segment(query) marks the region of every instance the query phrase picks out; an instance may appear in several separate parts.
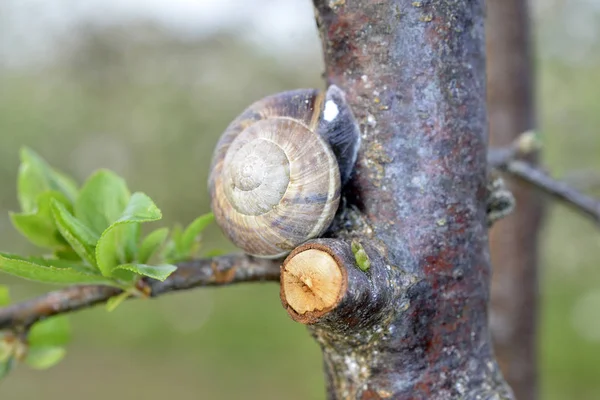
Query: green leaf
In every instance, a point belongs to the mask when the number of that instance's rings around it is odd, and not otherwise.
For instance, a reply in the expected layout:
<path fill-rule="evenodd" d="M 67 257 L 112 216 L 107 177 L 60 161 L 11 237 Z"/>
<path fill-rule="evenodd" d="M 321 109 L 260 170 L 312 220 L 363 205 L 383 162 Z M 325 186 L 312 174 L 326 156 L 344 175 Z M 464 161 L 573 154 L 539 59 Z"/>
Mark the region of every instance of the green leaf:
<path fill-rule="evenodd" d="M 59 219 L 62 225 L 68 229 L 80 242 L 89 246 L 94 246 L 99 239 L 99 235 L 97 235 L 87 226 L 83 222 L 72 215 L 64 206 L 64 205 L 56 201 L 52 201 L 52 209 L 54 220 Z M 58 219 L 56 215 L 56 214 L 58 214 Z"/>
<path fill-rule="evenodd" d="M 61 346 L 66 344 L 70 341 L 71 335 L 71 331 L 69 322 L 66 316 L 54 316 L 34 324 L 29 332 L 28 339 L 30 346 Z"/>
<path fill-rule="evenodd" d="M 138 246 L 141 229 L 140 223 L 128 223 L 123 225 L 122 225 L 124 232 L 123 236 L 124 240 L 123 245 L 123 251 L 124 257 L 122 258 L 123 262 L 133 262 L 137 258 Z"/>
<path fill-rule="evenodd" d="M 127 256 L 126 248 L 131 241 L 126 238 L 134 233 L 131 229 L 136 227 L 128 224 L 118 224 L 110 227 L 103 233 L 97 244 L 95 252 L 97 264 L 98 268 L 104 276 L 112 277 L 114 268 L 120 264 L 127 263 L 131 261 Z"/>
<path fill-rule="evenodd" d="M 113 285 L 113 283 L 101 276 L 77 271 L 72 269 L 63 268 L 59 268 L 52 266 L 41 265 L 25 259 L 21 257 L 4 253 L 0 253 L 0 271 L 19 277 L 26 279 L 44 283 L 61 284 L 87 283 L 104 284 Z"/>
<path fill-rule="evenodd" d="M 47 369 L 57 364 L 64 358 L 66 351 L 63 347 L 51 346 L 31 346 L 29 349 L 25 359 L 25 363 L 32 368 L 40 370 Z"/>
<path fill-rule="evenodd" d="M 208 225 L 214 221 L 214 216 L 212 213 L 208 213 L 197 218 L 186 228 L 182 235 L 180 239 L 180 246 L 178 246 L 180 252 L 184 255 L 188 256 L 192 256 L 194 252 L 194 245 L 196 240 L 200 234 Z"/>
<path fill-rule="evenodd" d="M 175 262 L 180 261 L 179 251 L 177 246 L 181 244 L 181 238 L 183 234 L 183 229 L 180 224 L 176 224 L 173 228 L 171 232 L 171 238 L 167 242 L 161 252 L 161 258 L 169 262 Z"/>
<path fill-rule="evenodd" d="M 106 170 L 99 170 L 90 177 L 83 186 L 75 203 L 75 216 L 99 235 L 121 216 L 130 198 L 130 194 L 125 181 L 113 172 Z"/>
<path fill-rule="evenodd" d="M 357 264 L 358 268 L 365 272 L 369 270 L 371 265 L 369 258 L 362 245 L 355 238 L 351 243 L 351 249 L 355 257 L 355 260 Z"/>
<path fill-rule="evenodd" d="M 22 257 L 12 256 L 32 263 L 48 267 L 60 268 L 65 269 L 71 269 L 82 273 L 95 275 L 99 275 L 97 269 L 91 266 L 85 265 L 78 259 L 74 261 L 72 260 L 61 259 L 51 258 L 46 258 L 34 256 L 26 257 Z"/>
<path fill-rule="evenodd" d="M 354 255 L 356 255 L 356 253 L 362 249 L 362 245 L 356 240 L 354 238 L 351 243 L 351 249 Z"/>
<path fill-rule="evenodd" d="M 124 257 L 121 262 L 133 262 L 137 257 L 138 246 L 140 233 L 140 223 L 158 220 L 162 218 L 162 213 L 151 199 L 145 193 L 137 192 L 131 196 L 130 200 L 122 214 L 115 224 L 127 224 L 128 228 L 124 229 Z"/>
<path fill-rule="evenodd" d="M 73 261 L 75 262 L 80 261 L 81 258 L 79 256 L 71 247 L 65 249 L 55 250 L 53 255 L 57 258 L 62 260 Z"/>
<path fill-rule="evenodd" d="M 69 213 L 67 209 L 61 204 L 54 200 L 51 207 L 55 223 L 61 234 L 71 246 L 76 253 L 85 261 L 90 265 L 95 266 L 96 262 L 94 252 L 94 247 L 98 239 L 96 234 L 79 220 Z"/>
<path fill-rule="evenodd" d="M 177 269 L 177 267 L 173 265 L 168 264 L 153 266 L 154 265 L 136 264 L 124 264 L 116 267 L 116 269 L 128 270 L 137 274 L 149 277 L 160 281 L 164 281 L 167 277 Z"/>
<path fill-rule="evenodd" d="M 4 285 L 0 285 L 0 307 L 6 306 L 10 304 L 10 298 L 9 289 L 8 287 Z"/>
<path fill-rule="evenodd" d="M 32 150 L 28 148 L 23 148 L 20 153 L 21 159 L 21 163 L 18 176 L 18 197 L 22 212 L 33 212 L 37 205 L 38 196 L 43 193 L 49 191 L 56 191 L 62 193 L 72 204 L 77 196 L 77 186 L 70 178 L 49 166 L 47 162 Z"/>
<path fill-rule="evenodd" d="M 172 231 L 171 238 L 163 250 L 162 255 L 165 260 L 173 263 L 193 257 L 197 250 L 198 244 L 197 238 L 200 234 L 210 223 L 214 221 L 214 216 L 211 212 L 196 218 L 184 231 L 180 225 L 176 225 Z"/>
<path fill-rule="evenodd" d="M 145 222 L 158 220 L 162 218 L 161 212 L 152 200 L 146 194 L 139 192 L 137 192 L 132 195 L 123 212 L 115 223 L 132 222 Z"/>
<path fill-rule="evenodd" d="M 131 263 L 136 257 L 136 248 L 138 241 L 140 228 L 138 223 L 159 220 L 162 216 L 160 211 L 148 196 L 142 193 L 134 193 L 122 214 L 109 228 L 104 231 L 97 243 L 96 250 L 96 259 L 98 267 L 104 276 L 111 277 L 113 271 L 117 265 Z"/>
<path fill-rule="evenodd" d="M 359 250 L 355 255 L 355 259 L 357 264 L 359 268 L 360 269 L 365 272 L 369 270 L 371 265 L 368 256 L 364 250 Z"/>
<path fill-rule="evenodd" d="M 140 245 L 138 254 L 137 258 L 138 262 L 143 264 L 148 262 L 151 258 L 165 241 L 167 237 L 169 232 L 169 228 L 159 228 L 146 236 Z"/>
<path fill-rule="evenodd" d="M 65 195 L 56 191 L 50 191 L 39 194 L 36 201 L 36 206 L 31 212 L 17 213 L 10 213 L 10 217 L 14 227 L 25 237 L 34 244 L 40 247 L 52 249 L 57 248 L 63 248 L 67 246 L 66 242 L 60 234 L 54 222 L 51 209 L 51 203 L 55 201 L 67 206 L 69 202 Z"/>
<path fill-rule="evenodd" d="M 131 296 L 132 295 L 128 292 L 124 292 L 120 294 L 109 298 L 106 304 L 106 309 L 109 313 L 110 312 L 114 311 L 121 303 Z"/>

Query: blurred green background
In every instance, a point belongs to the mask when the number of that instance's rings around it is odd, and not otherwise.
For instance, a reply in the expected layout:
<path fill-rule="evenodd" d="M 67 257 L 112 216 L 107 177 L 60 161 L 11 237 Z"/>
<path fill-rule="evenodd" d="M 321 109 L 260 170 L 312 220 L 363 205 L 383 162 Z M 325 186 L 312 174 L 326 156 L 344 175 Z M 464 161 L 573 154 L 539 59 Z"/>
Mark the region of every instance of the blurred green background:
<path fill-rule="evenodd" d="M 35 253 L 9 224 L 8 211 L 17 209 L 15 182 L 19 147 L 29 145 L 54 165 L 83 181 L 96 168 L 109 167 L 125 177 L 131 189 L 144 191 L 156 201 L 166 217 L 154 226 L 186 223 L 209 209 L 206 179 L 213 146 L 228 122 L 251 102 L 273 92 L 300 87 L 323 87 L 320 49 L 309 0 L 271 0 L 173 1 L 167 14 L 156 2 L 88 0 L 87 6 L 71 1 L 1 0 L 0 11 L 0 251 Z M 302 326 L 291 321 L 280 306 L 276 284 L 251 284 L 237 287 L 197 290 L 147 301 L 128 302 L 109 315 L 102 307 L 72 315 L 74 339 L 63 362 L 47 372 L 35 372 L 21 366 L 0 387 L 0 400 L 61 399 L 259 399 L 324 399 L 324 387 L 319 349 Z M 538 0 L 534 2 L 538 107 L 545 148 L 544 160 L 551 172 L 600 196 L 600 178 L 589 171 L 600 170 L 600 1 Z M 540 349 L 543 399 L 599 399 L 600 391 L 600 233 L 594 225 L 560 205 L 551 204 L 544 229 L 540 291 L 542 302 Z M 0 284 L 8 283 L 17 301 L 53 289 L 0 275 Z M 206 235 L 206 247 L 232 249 L 214 226 Z"/>

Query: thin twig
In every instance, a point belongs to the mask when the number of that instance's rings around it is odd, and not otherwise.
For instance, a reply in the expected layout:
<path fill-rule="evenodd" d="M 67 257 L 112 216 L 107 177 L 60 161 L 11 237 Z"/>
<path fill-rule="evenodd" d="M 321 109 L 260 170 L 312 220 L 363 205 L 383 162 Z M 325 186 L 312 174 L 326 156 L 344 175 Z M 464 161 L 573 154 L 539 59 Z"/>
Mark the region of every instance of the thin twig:
<path fill-rule="evenodd" d="M 491 167 L 496 168 L 509 174 L 535 187 L 548 195 L 565 203 L 570 206 L 575 210 L 593 219 L 596 223 L 600 223 L 600 200 L 586 195 L 570 185 L 564 182 L 555 179 L 539 168 L 521 159 L 524 156 L 531 152 L 536 151 L 539 145 L 531 132 L 524 132 L 512 145 L 505 148 L 491 149 L 488 154 L 488 163 Z"/>
<path fill-rule="evenodd" d="M 570 171 L 562 177 L 562 180 L 572 186 L 578 190 L 588 193 L 600 189 L 600 171 L 596 170 L 586 169 L 587 170 Z"/>
<path fill-rule="evenodd" d="M 178 269 L 163 282 L 148 279 L 144 281 L 146 290 L 154 297 L 175 291 L 190 289 L 203 286 L 217 286 L 243 282 L 264 281 L 279 281 L 280 263 L 273 260 L 265 260 L 237 254 L 205 259 L 195 260 L 178 264 Z M 48 293 L 38 297 L 0 309 L 0 330 L 7 329 L 25 331 L 36 322 L 50 316 L 67 313 L 91 307 L 105 302 L 110 298 L 121 293 L 121 290 L 113 287 L 98 285 L 79 285 L 69 287 Z"/>
<path fill-rule="evenodd" d="M 534 186 L 545 193 L 555 198 L 564 202 L 575 210 L 578 211 L 600 223 L 600 201 L 581 192 L 566 183 L 556 180 L 527 162 L 518 160 L 512 160 L 501 169 L 514 176 Z"/>

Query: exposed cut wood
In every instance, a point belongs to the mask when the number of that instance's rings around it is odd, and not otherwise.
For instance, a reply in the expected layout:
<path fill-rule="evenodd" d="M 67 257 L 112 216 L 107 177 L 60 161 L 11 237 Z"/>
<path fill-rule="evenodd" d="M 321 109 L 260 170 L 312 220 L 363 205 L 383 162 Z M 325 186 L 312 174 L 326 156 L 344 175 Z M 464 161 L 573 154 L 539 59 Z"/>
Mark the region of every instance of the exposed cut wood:
<path fill-rule="evenodd" d="M 282 295 L 289 306 L 298 314 L 304 314 L 308 312 L 316 312 L 328 310 L 335 306 L 339 299 L 343 283 L 343 277 L 342 272 L 335 259 L 325 251 L 314 249 L 308 249 L 294 255 L 286 260 L 282 273 Z"/>

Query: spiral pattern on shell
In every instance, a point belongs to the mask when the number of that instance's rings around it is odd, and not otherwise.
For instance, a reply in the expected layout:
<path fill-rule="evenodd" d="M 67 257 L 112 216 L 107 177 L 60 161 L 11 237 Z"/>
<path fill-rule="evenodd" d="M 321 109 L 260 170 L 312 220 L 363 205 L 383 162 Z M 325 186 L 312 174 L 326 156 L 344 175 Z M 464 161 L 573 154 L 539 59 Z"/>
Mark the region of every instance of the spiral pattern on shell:
<path fill-rule="evenodd" d="M 315 90 L 306 89 L 280 93 L 266 98 L 253 104 L 229 125 L 217 145 L 213 159 L 209 181 L 212 207 L 217 223 L 232 242 L 249 254 L 269 258 L 283 257 L 300 244 L 323 233 L 331 223 L 339 205 L 342 179 L 336 153 L 340 148 L 327 139 L 332 136 L 319 132 L 338 125 L 323 120 L 322 116 L 326 95 Z"/>

